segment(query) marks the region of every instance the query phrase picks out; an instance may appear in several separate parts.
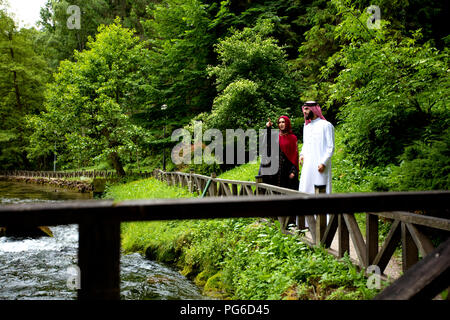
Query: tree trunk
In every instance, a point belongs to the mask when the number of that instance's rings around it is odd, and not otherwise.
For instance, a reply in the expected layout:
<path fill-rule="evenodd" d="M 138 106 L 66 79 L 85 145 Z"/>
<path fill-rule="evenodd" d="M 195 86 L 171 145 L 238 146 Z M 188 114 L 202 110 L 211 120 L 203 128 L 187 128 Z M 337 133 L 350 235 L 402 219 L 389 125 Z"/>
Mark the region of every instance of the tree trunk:
<path fill-rule="evenodd" d="M 112 162 L 113 166 L 116 171 L 117 175 L 122 177 L 125 176 L 125 172 L 119 158 L 118 154 L 115 152 L 114 152 L 110 154 L 110 158 Z"/>

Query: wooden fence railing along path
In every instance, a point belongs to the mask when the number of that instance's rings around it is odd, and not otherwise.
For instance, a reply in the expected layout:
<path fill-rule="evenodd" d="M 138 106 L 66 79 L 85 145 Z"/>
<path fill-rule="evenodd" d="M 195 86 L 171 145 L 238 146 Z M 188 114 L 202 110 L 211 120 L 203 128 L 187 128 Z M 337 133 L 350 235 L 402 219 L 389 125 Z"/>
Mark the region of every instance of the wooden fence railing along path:
<path fill-rule="evenodd" d="M 366 212 L 366 210 L 360 210 L 366 214 L 365 223 L 365 238 L 363 235 L 353 214 L 346 213 L 334 214 L 329 215 L 328 220 L 326 214 L 309 215 L 293 217 L 278 216 L 282 232 L 287 232 L 288 223 L 294 223 L 299 230 L 309 229 L 311 237 L 302 236 L 301 240 L 312 246 L 322 245 L 333 255 L 340 258 L 344 256 L 345 252 L 350 253 L 350 239 L 357 254 L 357 260 L 351 259 L 353 263 L 361 267 L 366 268 L 371 265 L 377 266 L 382 274 L 384 272 L 397 247 L 401 243 L 402 253 L 402 268 L 404 273 L 419 261 L 419 256 L 424 257 L 428 255 L 435 249 L 430 239 L 422 232 L 423 228 L 441 230 L 448 234 L 450 230 L 450 219 L 441 218 L 404 211 Z M 153 176 L 171 185 L 188 186 L 191 192 L 200 192 L 204 195 L 224 197 L 229 196 L 287 195 L 285 196 L 302 195 L 307 196 L 307 194 L 293 190 L 262 183 L 260 177 L 256 177 L 256 182 L 222 179 L 216 178 L 214 173 L 210 177 L 193 173 L 171 172 L 164 172 L 156 169 Z M 383 243 L 379 246 L 379 237 L 378 226 L 380 218 L 387 219 L 392 219 L 391 227 Z M 337 232 L 338 251 L 329 248 Z M 347 201 L 352 201 L 352 194 L 347 194 Z M 294 208 L 289 212 L 297 212 L 300 208 Z M 448 198 L 444 210 L 448 211 Z M 394 198 L 396 193 L 390 193 Z M 447 280 L 448 286 L 450 286 L 450 280 Z M 307 221 L 308 228 L 304 222 Z"/>
<path fill-rule="evenodd" d="M 450 191 L 366 193 L 309 195 L 260 183 L 220 179 L 189 173 L 171 173 L 155 171 L 154 176 L 173 184 L 183 185 L 210 197 L 190 199 L 140 200 L 116 202 L 109 200 L 73 201 L 58 203 L 17 204 L 0 206 L 0 226 L 30 226 L 72 224 L 79 224 L 78 266 L 81 272 L 81 287 L 78 292 L 78 299 L 120 299 L 120 222 L 132 221 L 253 217 L 272 217 L 277 212 L 296 212 L 301 224 L 306 216 L 314 238 L 310 240 L 313 245 L 321 243 L 326 246 L 337 231 L 339 237 L 338 257 L 350 250 L 349 239 L 354 242 L 360 266 L 377 265 L 383 270 L 398 243 L 402 242 L 405 274 L 383 291 L 377 298 L 394 299 L 433 298 L 449 286 L 450 268 L 450 239 L 446 240 L 436 250 L 420 230 L 422 226 L 443 230 L 447 235 L 450 230 L 450 219 L 439 218 L 411 213 L 416 210 L 436 210 L 448 212 Z M 383 245 L 378 249 L 378 216 L 394 219 L 391 229 Z M 353 214 L 367 211 L 366 241 L 362 236 Z M 331 215 L 329 222 L 321 218 L 324 212 Z M 417 263 L 419 251 L 424 258 Z M 286 218 L 282 218 L 282 225 L 286 226 Z"/>
<path fill-rule="evenodd" d="M 278 217 L 283 232 L 287 231 L 287 223 L 296 221 L 296 227 L 301 230 L 305 229 L 305 220 L 307 221 L 312 238 L 303 239 L 310 245 L 322 245 L 329 249 L 334 236 L 338 233 L 338 251 L 328 250 L 338 257 L 343 257 L 344 253 L 350 250 L 349 240 L 352 240 L 358 257 L 357 264 L 362 267 L 366 267 L 370 265 L 377 265 L 383 272 L 387 265 L 398 244 L 402 242 L 403 254 L 403 272 L 418 261 L 418 254 L 425 256 L 435 248 L 429 239 L 420 230 L 423 226 L 439 230 L 450 231 L 450 220 L 437 217 L 423 215 L 402 211 L 393 212 L 366 212 L 366 233 L 364 238 L 354 216 L 350 214 L 343 213 L 338 215 L 330 215 L 328 224 L 326 214 L 321 214 L 313 216 L 300 216 L 298 220 L 287 217 Z M 177 172 L 164 172 L 155 169 L 154 176 L 159 179 L 163 180 L 172 185 L 188 186 L 191 192 L 202 192 L 210 196 L 246 196 L 269 195 L 308 195 L 297 191 L 262 183 L 257 176 L 255 182 L 247 181 L 229 180 L 216 178 L 214 174 L 210 177 L 198 174 Z M 379 243 L 378 224 L 380 218 L 394 219 L 391 228 L 380 250 Z M 208 181 L 212 181 L 206 193 L 204 191 Z M 352 201 L 352 194 L 347 194 L 348 200 Z M 289 212 L 297 212 L 300 208 L 295 208 Z"/>
<path fill-rule="evenodd" d="M 103 178 L 119 178 L 115 170 L 88 170 L 66 171 L 40 171 L 18 170 L 0 170 L 0 176 L 23 177 L 32 177 L 55 178 L 74 178 L 81 177 L 94 178 L 98 177 Z M 126 172 L 126 175 L 136 175 L 140 176 L 144 178 L 152 176 L 152 172 L 133 171 L 131 170 Z"/>

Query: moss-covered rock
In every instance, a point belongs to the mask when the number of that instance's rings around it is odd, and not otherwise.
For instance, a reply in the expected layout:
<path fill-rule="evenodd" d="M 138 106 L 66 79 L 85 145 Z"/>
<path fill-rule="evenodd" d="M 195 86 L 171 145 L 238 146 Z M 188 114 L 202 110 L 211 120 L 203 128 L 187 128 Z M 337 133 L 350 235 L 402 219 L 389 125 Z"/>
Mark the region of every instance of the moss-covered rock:
<path fill-rule="evenodd" d="M 220 299 L 226 299 L 228 296 L 225 283 L 223 281 L 222 272 L 218 272 L 215 274 L 207 280 L 205 285 L 204 288 L 204 294 L 209 296 L 212 297 Z"/>
<path fill-rule="evenodd" d="M 208 268 L 199 273 L 195 278 L 194 281 L 195 284 L 200 287 L 204 287 L 206 284 L 209 278 L 210 278 L 216 274 L 217 272 L 217 270 L 213 270 L 209 268 Z"/>

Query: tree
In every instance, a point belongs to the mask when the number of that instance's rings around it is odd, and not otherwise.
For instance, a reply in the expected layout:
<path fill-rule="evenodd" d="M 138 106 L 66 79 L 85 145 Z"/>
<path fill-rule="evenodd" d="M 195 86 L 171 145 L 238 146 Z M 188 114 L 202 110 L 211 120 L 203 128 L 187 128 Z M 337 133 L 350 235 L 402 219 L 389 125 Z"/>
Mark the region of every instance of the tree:
<path fill-rule="evenodd" d="M 26 154 L 30 132 L 26 127 L 26 115 L 38 113 L 42 108 L 44 97 L 42 93 L 45 83 L 49 77 L 49 69 L 44 59 L 35 52 L 33 41 L 37 32 L 33 29 L 18 29 L 13 21 L 4 10 L 0 10 L 0 116 L 2 120 L 0 124 L 0 147 L 2 151 L 0 157 L 0 164 L 3 168 L 20 167 L 29 167 Z"/>
<path fill-rule="evenodd" d="M 440 133 L 441 129 L 447 127 L 450 112 L 448 99 L 450 90 L 450 84 L 448 78 L 448 50 L 438 51 L 428 43 L 418 45 L 421 35 L 418 30 L 410 37 L 402 37 L 398 33 L 387 28 L 388 22 L 382 21 L 380 29 L 367 30 L 364 24 L 368 15 L 343 6 L 339 8 L 343 18 L 336 30 L 336 35 L 345 45 L 327 61 L 327 66 L 323 70 L 323 75 L 340 70 L 329 90 L 329 104 L 334 103 L 340 105 L 339 119 L 344 133 L 344 138 L 349 156 L 363 165 L 372 166 L 398 162 L 398 156 L 402 154 L 406 146 L 417 140 L 425 141 L 435 139 Z"/>
<path fill-rule="evenodd" d="M 327 99 L 327 93 L 329 86 L 333 81 L 333 76 L 329 76 L 328 79 L 324 79 L 321 74 L 321 69 L 326 64 L 328 59 L 340 49 L 340 40 L 335 38 L 336 34 L 335 29 L 339 22 L 340 17 L 337 15 L 337 11 L 333 3 L 328 1 L 315 1 L 307 10 L 306 14 L 300 18 L 304 23 L 309 25 L 309 29 L 304 33 L 305 39 L 298 48 L 298 58 L 292 63 L 293 74 L 300 92 L 302 101 L 314 100 L 319 102 L 322 105 Z M 335 123 L 335 118 L 337 111 L 336 106 L 328 105 L 323 111 L 328 121 Z"/>
<path fill-rule="evenodd" d="M 134 31 L 123 27 L 117 18 L 110 26 L 100 26 L 95 39 L 89 38 L 86 51 L 74 53 L 75 61 L 63 61 L 55 75 L 55 82 L 48 85 L 46 93 L 46 111 L 38 118 L 32 119 L 35 124 L 45 123 L 46 132 L 36 130 L 35 140 L 45 143 L 45 134 L 56 132 L 55 139 L 62 139 L 67 146 L 68 156 L 78 164 L 92 160 L 109 159 L 118 174 L 123 175 L 124 171 L 121 156 L 128 151 L 134 151 L 139 147 L 138 140 L 146 137 L 146 132 L 133 119 L 133 115 L 149 108 L 148 97 L 154 89 L 150 86 L 152 72 L 149 67 L 150 53 L 145 47 L 146 43 L 134 35 Z"/>
<path fill-rule="evenodd" d="M 160 3 L 148 6 L 148 12 L 151 18 L 143 23 L 147 36 L 150 40 L 153 60 L 153 68 L 157 74 L 154 85 L 158 90 L 158 95 L 153 98 L 156 111 L 155 116 L 162 116 L 157 112 L 162 104 L 167 104 L 171 111 L 171 118 L 180 121 L 186 117 L 191 117 L 193 113 L 204 111 L 209 109 L 215 93 L 207 76 L 206 66 L 212 62 L 211 55 L 215 38 L 211 34 L 209 28 L 210 21 L 207 11 L 208 7 L 198 0 L 165 0 Z"/>
<path fill-rule="evenodd" d="M 40 23 L 43 31 L 39 40 L 41 45 L 44 46 L 49 53 L 48 58 L 52 67 L 56 69 L 60 61 L 67 59 L 72 60 L 74 50 L 82 51 L 86 48 L 86 44 L 89 36 L 95 36 L 99 24 L 109 24 L 113 22 L 115 16 L 111 13 L 112 11 L 107 0 L 73 0 L 69 1 L 65 0 L 48 0 L 46 4 L 41 10 L 40 15 L 41 16 Z M 80 10 L 80 26 L 68 23 L 72 13 L 68 10 L 69 6 L 77 6 Z"/>
<path fill-rule="evenodd" d="M 293 81 L 290 76 L 285 52 L 282 47 L 278 46 L 275 39 L 269 36 L 273 26 L 268 20 L 262 20 L 253 28 L 245 28 L 241 31 L 236 31 L 229 37 L 219 42 L 216 48 L 219 58 L 219 64 L 209 69 L 210 76 L 214 76 L 216 80 L 216 87 L 219 94 L 214 101 L 212 112 L 205 121 L 207 126 L 220 129 L 233 128 L 263 128 L 268 116 L 275 118 L 283 113 L 294 114 L 299 109 L 298 94 Z"/>

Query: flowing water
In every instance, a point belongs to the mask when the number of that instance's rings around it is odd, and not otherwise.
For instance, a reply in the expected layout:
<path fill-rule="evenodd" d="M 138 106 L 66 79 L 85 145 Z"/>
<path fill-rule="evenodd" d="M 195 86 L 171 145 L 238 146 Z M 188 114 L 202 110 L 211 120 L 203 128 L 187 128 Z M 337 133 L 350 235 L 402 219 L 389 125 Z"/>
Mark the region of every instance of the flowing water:
<path fill-rule="evenodd" d="M 73 270 L 76 270 L 78 241 L 78 225 L 63 225 L 50 227 L 54 237 L 26 238 L 0 237 L 0 299 L 76 299 L 77 295 L 73 280 L 74 278 Z M 165 299 L 205 299 L 198 287 L 175 270 L 167 266 L 144 258 L 138 253 L 121 256 L 121 298 L 137 300 L 150 299 L 154 300 Z M 89 199 L 91 195 L 48 186 L 0 181 L 0 205 L 6 205 L 16 203 L 49 202 L 79 199 Z"/>

